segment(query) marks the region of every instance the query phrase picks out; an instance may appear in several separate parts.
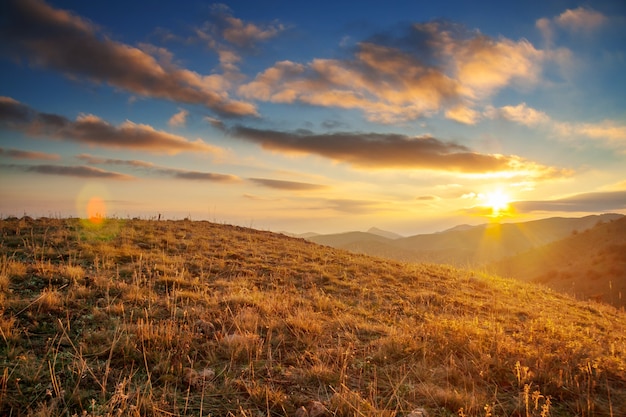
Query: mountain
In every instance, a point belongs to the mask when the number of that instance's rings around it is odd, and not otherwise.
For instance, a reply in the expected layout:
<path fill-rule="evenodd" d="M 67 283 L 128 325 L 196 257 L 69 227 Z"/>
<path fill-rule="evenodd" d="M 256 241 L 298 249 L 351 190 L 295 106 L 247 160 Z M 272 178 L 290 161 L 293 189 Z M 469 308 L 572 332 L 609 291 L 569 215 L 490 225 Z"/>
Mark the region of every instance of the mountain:
<path fill-rule="evenodd" d="M 341 234 L 316 236 L 310 240 L 321 244 L 365 254 L 408 262 L 444 263 L 459 266 L 476 266 L 496 261 L 504 257 L 511 256 L 565 237 L 575 231 L 582 231 L 592 227 L 599 222 L 605 222 L 623 217 L 621 214 L 604 214 L 575 218 L 551 218 L 520 223 L 492 223 L 475 226 L 463 225 L 441 232 L 394 239 L 383 239 L 379 236 L 362 232 L 353 232 Z"/>
<path fill-rule="evenodd" d="M 373 242 L 387 244 L 393 240 L 373 233 L 354 231 L 352 232 L 348 232 L 335 234 L 317 235 L 307 239 L 312 242 L 323 245 L 339 248 L 344 248 L 347 246 L 356 244 L 366 246 Z"/>
<path fill-rule="evenodd" d="M 465 224 L 461 224 L 437 233 L 453 232 L 456 231 L 464 231 L 477 227 L 482 227 L 482 225 L 476 226 Z"/>
<path fill-rule="evenodd" d="M 393 240 L 398 239 L 404 237 L 400 235 L 393 232 L 382 230 L 378 228 L 374 227 L 372 227 L 366 232 L 372 234 L 373 234 L 391 239 Z"/>
<path fill-rule="evenodd" d="M 522 280 L 541 283 L 556 290 L 569 293 L 583 299 L 593 298 L 621 307 L 626 307 L 626 218 L 623 217 L 612 221 L 601 223 L 590 229 L 572 234 L 566 238 L 490 264 L 487 269 L 501 275 Z"/>
<path fill-rule="evenodd" d="M 226 416 L 431 416 L 626 416 L 626 313 L 608 305 L 581 301 L 537 285 L 442 265 L 410 264 L 360 255 L 269 232 L 201 221 L 164 221 L 104 219 L 99 225 L 77 219 L 9 219 L 0 219 L 0 364 L 5 371 L 0 379 L 0 415 L 17 417 L 85 415 Z"/>

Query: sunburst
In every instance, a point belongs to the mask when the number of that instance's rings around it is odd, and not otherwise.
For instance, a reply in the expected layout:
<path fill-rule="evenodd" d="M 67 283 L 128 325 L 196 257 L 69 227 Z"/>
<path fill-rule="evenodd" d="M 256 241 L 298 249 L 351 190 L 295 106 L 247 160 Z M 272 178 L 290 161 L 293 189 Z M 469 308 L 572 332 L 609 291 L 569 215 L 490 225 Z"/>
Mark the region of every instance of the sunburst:
<path fill-rule="evenodd" d="M 496 217 L 500 216 L 504 214 L 509 210 L 511 199 L 508 194 L 499 189 L 494 191 L 487 194 L 485 198 L 485 206 L 490 208 L 492 211 L 492 216 Z"/>

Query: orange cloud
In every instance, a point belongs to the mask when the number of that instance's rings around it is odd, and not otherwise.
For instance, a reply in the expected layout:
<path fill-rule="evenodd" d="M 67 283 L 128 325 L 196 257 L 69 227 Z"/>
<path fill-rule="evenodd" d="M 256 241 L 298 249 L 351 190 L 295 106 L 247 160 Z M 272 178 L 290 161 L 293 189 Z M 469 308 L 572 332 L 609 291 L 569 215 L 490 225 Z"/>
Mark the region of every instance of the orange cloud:
<path fill-rule="evenodd" d="M 178 127 L 185 126 L 187 117 L 189 113 L 188 111 L 184 109 L 180 109 L 180 111 L 172 116 L 168 121 L 169 126 Z"/>
<path fill-rule="evenodd" d="M 528 175 L 534 178 L 546 178 L 563 175 L 564 171 L 554 168 L 546 167 L 519 157 L 494 154 L 481 154 L 461 145 L 442 141 L 429 136 L 414 137 L 398 134 L 360 133 L 340 133 L 316 134 L 307 131 L 287 132 L 263 130 L 240 126 L 229 131 L 233 136 L 259 144 L 265 149 L 287 153 L 313 154 L 362 168 L 377 169 L 392 169 L 401 168 L 449 171 L 471 174 L 489 174 L 510 176 Z"/>
<path fill-rule="evenodd" d="M 504 106 L 499 108 L 487 107 L 485 114 L 492 119 L 498 117 L 524 125 L 529 126 L 536 126 L 542 124 L 548 123 L 552 120 L 546 113 L 527 106 L 526 103 L 522 103 L 515 106 Z"/>
<path fill-rule="evenodd" d="M 231 16 L 229 16 L 224 19 L 228 23 L 228 27 L 224 29 L 223 34 L 224 38 L 228 41 L 239 46 L 247 46 L 260 41 L 265 41 L 274 37 L 280 32 L 285 29 L 283 25 L 271 25 L 265 28 L 249 23 L 244 24 L 242 20 Z"/>
<path fill-rule="evenodd" d="M 454 62 L 456 77 L 461 86 L 463 94 L 469 98 L 483 98 L 491 95 L 496 91 L 511 84 L 515 81 L 534 84 L 538 81 L 544 54 L 527 41 L 523 40 L 517 42 L 507 39 L 494 40 L 485 36 L 478 36 L 471 39 L 458 41 L 454 40 L 451 49 L 450 59 Z"/>
<path fill-rule="evenodd" d="M 225 80 L 217 75 L 203 76 L 195 72 L 179 68 L 172 64 L 167 51 L 160 49 L 158 55 L 167 57 L 163 66 L 153 56 L 143 50 L 105 38 L 100 38 L 95 27 L 84 19 L 67 11 L 56 9 L 40 0 L 11 0 L 3 10 L 6 14 L 4 18 L 8 23 L 0 35 L 2 40 L 10 46 L 10 53 L 17 57 L 26 57 L 36 65 L 55 69 L 71 76 L 82 77 L 97 83 L 103 82 L 139 95 L 195 104 L 200 104 L 224 116 L 234 116 L 257 115 L 256 109 L 252 104 L 230 99 L 224 87 Z"/>
<path fill-rule="evenodd" d="M 347 59 L 315 59 L 306 64 L 289 61 L 281 61 L 257 75 L 254 80 L 239 87 L 238 94 L 249 99 L 285 103 L 299 102 L 319 106 L 362 110 L 369 120 L 384 123 L 393 123 L 431 116 L 441 111 L 449 118 L 461 123 L 475 124 L 481 114 L 472 108 L 475 100 L 486 98 L 504 87 L 517 83 L 534 85 L 539 80 L 544 53 L 525 40 L 515 41 L 506 38 L 494 39 L 451 24 L 432 22 L 410 26 L 405 35 L 395 38 L 388 36 L 376 36 L 358 44 L 353 56 Z"/>
<path fill-rule="evenodd" d="M 285 30 L 285 26 L 277 22 L 263 26 L 251 23 L 246 23 L 240 19 L 233 16 L 232 11 L 226 4 L 214 4 L 211 8 L 211 13 L 213 21 L 205 25 L 206 30 L 221 36 L 227 41 L 239 47 L 250 48 L 259 42 L 263 42 L 275 37 Z"/>
<path fill-rule="evenodd" d="M 183 137 L 157 130 L 148 125 L 135 123 L 127 121 L 118 126 L 114 126 L 94 115 L 81 115 L 74 121 L 58 115 L 39 112 L 9 97 L 0 97 L 0 126 L 20 131 L 33 136 L 52 138 L 62 140 L 69 140 L 89 145 L 111 148 L 143 150 L 156 153 L 174 154 L 186 151 L 193 151 L 217 154 L 221 153 L 222 149 L 207 144 L 199 139 L 195 141 L 190 141 Z"/>

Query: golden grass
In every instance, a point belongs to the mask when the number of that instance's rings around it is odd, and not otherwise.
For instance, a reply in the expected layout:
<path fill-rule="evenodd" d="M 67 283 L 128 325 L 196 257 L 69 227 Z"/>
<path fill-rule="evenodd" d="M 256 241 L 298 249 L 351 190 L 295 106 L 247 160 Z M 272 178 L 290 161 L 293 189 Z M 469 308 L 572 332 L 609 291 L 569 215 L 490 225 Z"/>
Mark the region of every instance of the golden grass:
<path fill-rule="evenodd" d="M 187 415 L 294 416 L 297 410 L 317 403 L 330 416 L 407 416 L 413 410 L 422 410 L 430 416 L 626 416 L 626 313 L 605 305 L 578 301 L 543 288 L 485 274 L 438 265 L 406 264 L 358 255 L 267 232 L 203 222 L 105 219 L 97 228 L 75 219 L 7 219 L 1 221 L 0 286 L 3 303 L 0 325 L 0 414 L 15 416 L 182 416 Z"/>

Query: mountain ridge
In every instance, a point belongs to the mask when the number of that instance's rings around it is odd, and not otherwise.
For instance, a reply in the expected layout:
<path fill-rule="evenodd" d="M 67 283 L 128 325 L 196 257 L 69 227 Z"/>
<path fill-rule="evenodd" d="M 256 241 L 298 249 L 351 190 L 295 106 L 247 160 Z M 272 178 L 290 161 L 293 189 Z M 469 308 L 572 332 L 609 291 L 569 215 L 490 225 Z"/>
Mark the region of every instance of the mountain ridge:
<path fill-rule="evenodd" d="M 582 230 L 590 228 L 598 222 L 607 221 L 622 217 L 622 215 L 609 213 L 600 215 L 593 215 L 576 218 L 555 217 L 518 223 L 486 223 L 467 229 L 431 234 L 410 236 L 393 243 L 405 249 L 416 249 L 421 250 L 425 248 L 447 252 L 457 250 L 462 251 L 457 260 L 452 252 L 446 255 L 453 265 L 478 265 L 540 245 L 565 237 L 574 230 Z"/>
<path fill-rule="evenodd" d="M 487 265 L 487 270 L 500 275 L 526 281 L 540 283 L 561 292 L 565 292 L 584 299 L 591 298 L 620 307 L 626 307 L 626 216 L 609 222 L 598 224 L 590 229 L 573 233 L 567 237 Z"/>

